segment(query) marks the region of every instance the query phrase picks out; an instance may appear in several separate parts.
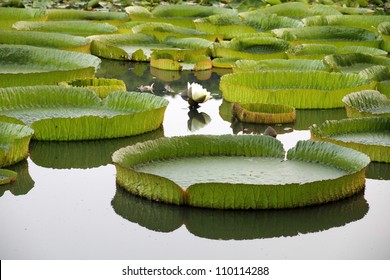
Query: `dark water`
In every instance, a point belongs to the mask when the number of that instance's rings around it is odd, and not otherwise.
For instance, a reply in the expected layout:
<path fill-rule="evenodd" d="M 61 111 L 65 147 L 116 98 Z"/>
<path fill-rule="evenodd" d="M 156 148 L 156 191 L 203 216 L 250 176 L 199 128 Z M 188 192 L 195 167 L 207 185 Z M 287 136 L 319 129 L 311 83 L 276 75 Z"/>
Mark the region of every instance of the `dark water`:
<path fill-rule="evenodd" d="M 146 140 L 177 135 L 200 134 L 225 134 L 262 133 L 267 126 L 245 124 L 232 119 L 229 104 L 223 101 L 219 89 L 219 77 L 229 71 L 221 70 L 183 73 L 150 69 L 148 64 L 137 64 L 124 62 L 104 61 L 97 76 L 111 77 L 124 80 L 130 92 L 143 85 L 153 85 L 154 94 L 166 97 L 171 102 L 166 111 L 163 127 L 156 131 L 136 137 L 108 140 L 73 142 L 31 142 L 30 157 L 12 168 L 18 172 L 18 180 L 13 184 L 0 187 L 0 259 L 390 259 L 390 222 L 388 218 L 390 190 L 390 164 L 371 163 L 367 171 L 366 190 L 351 198 L 326 205 L 299 209 L 275 211 L 224 211 L 179 207 L 152 202 L 131 195 L 115 185 L 115 169 L 111 163 L 111 154 L 119 148 Z M 331 110 L 298 110 L 296 123 L 275 127 L 286 150 L 294 146 L 297 140 L 310 138 L 308 127 L 314 123 L 318 124 L 327 119 L 340 119 L 346 117 L 344 109 Z M 198 82 L 212 92 L 213 98 L 195 111 L 190 111 L 186 102 L 177 94 L 186 88 L 188 82 Z"/>

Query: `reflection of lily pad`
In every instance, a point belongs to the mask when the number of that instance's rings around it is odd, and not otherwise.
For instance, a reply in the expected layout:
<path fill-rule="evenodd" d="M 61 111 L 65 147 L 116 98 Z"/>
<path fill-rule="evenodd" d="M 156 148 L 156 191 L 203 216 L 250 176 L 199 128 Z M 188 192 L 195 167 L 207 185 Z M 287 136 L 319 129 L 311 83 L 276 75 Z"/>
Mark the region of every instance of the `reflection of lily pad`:
<path fill-rule="evenodd" d="M 345 119 L 337 121 L 327 121 L 320 125 L 314 125 L 310 128 L 311 132 L 311 139 L 330 142 L 343 146 L 352 148 L 369 155 L 372 161 L 385 162 L 390 162 L 390 118 L 368 117 L 366 118 L 361 118 Z"/>
<path fill-rule="evenodd" d="M 345 105 L 348 117 L 360 117 L 377 116 L 390 117 L 390 99 L 384 95 L 377 91 L 373 90 L 366 90 L 364 91 L 356 92 L 346 95 L 342 100 Z"/>
<path fill-rule="evenodd" d="M 7 184 L 0 187 L 0 198 L 8 189 L 14 196 L 21 195 L 25 195 L 33 188 L 35 184 L 28 171 L 28 164 L 27 160 L 24 160 L 14 165 L 7 167 L 7 169 L 11 170 L 16 173 L 17 173 L 17 180 L 11 182 Z"/>
<path fill-rule="evenodd" d="M 114 153 L 113 158 L 117 171 L 117 183 L 130 192 L 154 200 L 174 204 L 209 208 L 234 209 L 288 208 L 318 204 L 338 200 L 353 195 L 364 188 L 364 173 L 370 159 L 361 153 L 335 145 L 310 141 L 300 141 L 295 148 L 288 150 L 287 161 L 283 160 L 284 152 L 281 142 L 269 136 L 244 135 L 240 136 L 228 135 L 221 136 L 191 135 L 193 136 L 164 138 L 120 149 Z"/>
<path fill-rule="evenodd" d="M 371 162 L 368 166 L 366 173 L 366 177 L 371 179 L 382 180 L 390 180 L 390 164 L 386 163 L 376 162 Z"/>
<path fill-rule="evenodd" d="M 100 59 L 91 55 L 67 51 L 29 46 L 15 45 L 5 45 L 0 45 L 0 84 L 4 87 L 31 85 L 55 84 L 61 81 L 67 81 L 82 78 L 93 77 L 94 74 L 100 63 Z"/>
<path fill-rule="evenodd" d="M 114 139 L 97 140 L 89 141 L 32 141 L 30 144 L 30 159 L 36 164 L 43 167 L 60 169 L 71 168 L 78 168 L 82 169 L 98 167 L 112 163 L 111 162 L 111 155 L 117 150 L 123 147 L 146 141 L 146 140 L 157 139 L 164 136 L 163 129 L 159 128 L 157 130 L 147 133 L 131 137 L 126 137 Z"/>
<path fill-rule="evenodd" d="M 0 122 L 0 167 L 4 166 L 8 166 L 16 163 L 28 157 L 28 148 L 30 140 L 34 132 L 33 130 L 26 126 L 15 124 Z M 3 98 L 3 97 L 0 93 L 0 97 Z"/>
<path fill-rule="evenodd" d="M 224 75 L 221 79 L 220 86 L 224 99 L 231 102 L 244 103 L 269 103 L 289 105 L 299 109 L 332 108 L 345 107 L 341 100 L 348 92 L 368 89 L 373 89 L 376 83 L 358 75 L 351 74 L 331 73 L 323 71 L 308 72 L 292 71 L 269 71 L 267 72 L 235 73 L 228 75 Z"/>
<path fill-rule="evenodd" d="M 284 123 L 289 123 L 294 122 L 296 117 L 295 108 L 290 106 L 277 104 L 252 103 L 242 104 L 234 103 L 232 108 L 234 114 L 239 120 L 243 122 L 256 123 L 273 124 Z"/>
<path fill-rule="evenodd" d="M 151 66 L 159 69 L 166 70 L 180 71 L 181 70 L 193 70 L 198 71 L 203 70 L 207 70 L 212 68 L 212 64 L 211 60 L 208 56 L 202 55 L 185 55 L 183 59 L 178 60 L 170 53 L 166 51 L 162 50 L 163 51 L 154 51 L 151 56 L 150 63 Z M 173 51 L 173 53 L 177 53 L 177 51 Z"/>
<path fill-rule="evenodd" d="M 271 238 L 285 236 L 290 236 L 326 230 L 331 228 L 343 226 L 348 223 L 361 219 L 368 213 L 368 205 L 362 192 L 350 198 L 325 205 L 299 209 L 294 209 L 259 211 L 252 211 L 203 209 L 188 207 L 180 207 L 147 200 L 130 194 L 118 186 L 115 195 L 111 203 L 114 210 L 117 214 L 129 221 L 157 232 L 173 232 L 184 224 L 189 232 L 197 236 L 212 239 L 233 239 L 237 240 Z"/>
<path fill-rule="evenodd" d="M 6 184 L 11 182 L 12 181 L 16 180 L 17 174 L 16 172 L 9 170 L 4 169 L 0 169 L 0 185 Z"/>
<path fill-rule="evenodd" d="M 34 139 L 43 140 L 86 140 L 112 138 L 137 135 L 157 129 L 161 124 L 168 101 L 160 97 L 145 93 L 127 92 L 115 92 L 102 100 L 90 90 L 81 88 L 52 86 L 39 86 L 35 87 L 25 87 L 0 89 L 0 116 L 20 120 L 34 129 Z"/>

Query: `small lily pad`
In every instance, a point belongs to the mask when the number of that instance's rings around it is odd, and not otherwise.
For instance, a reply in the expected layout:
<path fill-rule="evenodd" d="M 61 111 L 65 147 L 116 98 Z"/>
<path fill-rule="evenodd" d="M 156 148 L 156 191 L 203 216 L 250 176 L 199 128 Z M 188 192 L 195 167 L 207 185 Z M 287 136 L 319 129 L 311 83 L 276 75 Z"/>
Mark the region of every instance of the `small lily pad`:
<path fill-rule="evenodd" d="M 254 123 L 269 124 L 290 123 L 295 121 L 296 117 L 295 108 L 290 106 L 277 104 L 252 103 L 246 104 L 242 104 L 234 103 L 232 107 L 233 113 L 240 121 L 245 122 Z"/>

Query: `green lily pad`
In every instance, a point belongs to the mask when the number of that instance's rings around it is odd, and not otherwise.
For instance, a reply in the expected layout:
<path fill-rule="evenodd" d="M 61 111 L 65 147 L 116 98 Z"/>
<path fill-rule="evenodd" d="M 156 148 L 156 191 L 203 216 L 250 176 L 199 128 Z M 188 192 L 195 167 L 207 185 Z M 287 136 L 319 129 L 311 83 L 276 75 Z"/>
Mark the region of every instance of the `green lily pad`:
<path fill-rule="evenodd" d="M 236 73 L 225 75 L 221 78 L 220 87 L 224 99 L 230 102 L 243 103 L 268 103 L 289 105 L 299 109 L 330 108 L 339 108 L 344 106 L 341 100 L 349 92 L 367 89 L 374 89 L 376 82 L 370 80 L 354 74 L 331 73 L 323 71 L 301 72 L 303 71 L 270 71 L 250 72 Z"/>
<path fill-rule="evenodd" d="M 16 172 L 9 170 L 4 169 L 0 169 L 0 185 L 6 184 L 11 182 L 12 181 L 16 180 L 17 174 Z"/>
<path fill-rule="evenodd" d="M 91 55 L 61 50 L 18 45 L 5 45 L 0 45 L 0 86 L 5 87 L 50 84 L 56 84 L 61 81 L 73 80 L 82 78 L 93 77 L 96 70 L 101 62 L 99 58 Z"/>
<path fill-rule="evenodd" d="M 233 73 L 247 72 L 260 71 L 274 70 L 299 71 L 327 71 L 328 69 L 322 60 L 298 59 L 267 59 L 258 61 L 252 60 L 237 60 L 233 68 Z"/>
<path fill-rule="evenodd" d="M 376 117 L 366 117 L 360 118 L 345 119 L 337 121 L 327 121 L 320 125 L 314 125 L 310 128 L 311 134 L 311 138 L 315 140 L 331 142 L 343 146 L 355 149 L 368 155 L 372 161 L 385 162 L 390 162 L 390 118 Z"/>
<path fill-rule="evenodd" d="M 307 26 L 345 26 L 366 29 L 372 31 L 376 30 L 378 25 L 383 22 L 390 22 L 389 16 L 381 15 L 370 15 L 372 16 L 362 15 L 322 15 L 320 16 L 315 16 L 302 19 L 303 23 Z"/>
<path fill-rule="evenodd" d="M 278 38 L 285 40 L 294 45 L 303 44 L 332 44 L 340 49 L 351 44 L 355 45 L 379 48 L 381 41 L 374 32 L 363 29 L 351 27 L 335 26 L 308 26 L 310 27 L 298 28 L 281 28 L 272 30 L 272 33 Z"/>
<path fill-rule="evenodd" d="M 341 227 L 349 223 L 362 219 L 368 212 L 369 206 L 364 197 L 364 192 L 359 193 L 353 197 L 324 205 L 304 208 L 271 210 L 265 211 L 225 210 L 206 209 L 191 207 L 183 207 L 147 200 L 129 193 L 121 187 L 117 187 L 114 198 L 112 199 L 111 204 L 116 214 L 129 221 L 156 232 L 172 232 L 180 228 L 184 225 L 188 231 L 196 236 L 210 239 L 225 240 L 233 240 L 262 239 L 279 237 L 294 236 L 327 230 L 332 228 Z"/>
<path fill-rule="evenodd" d="M 123 12 L 117 12 L 95 11 L 90 11 L 70 9 L 48 9 L 47 12 L 49 21 L 79 20 L 102 21 L 112 24 L 118 24 L 130 20 L 127 14 Z"/>
<path fill-rule="evenodd" d="M 171 49 L 171 53 L 168 53 L 169 50 L 162 50 L 160 51 L 154 51 L 151 56 L 150 63 L 151 66 L 159 69 L 168 70 L 178 71 L 185 70 L 193 70 L 198 71 L 203 70 L 207 70 L 212 68 L 212 64 L 211 60 L 208 56 L 202 55 L 185 55 L 183 59 L 176 59 L 174 55 L 178 52 Z M 180 56 L 182 55 L 176 55 L 176 57 Z"/>
<path fill-rule="evenodd" d="M 360 53 L 352 53 L 348 54 L 337 54 L 326 56 L 323 61 L 334 71 L 346 73 L 357 73 L 367 68 L 374 66 L 381 65 L 390 68 L 390 58 L 380 56 L 376 56 Z"/>
<path fill-rule="evenodd" d="M 12 28 L 12 26 L 15 22 L 24 20 L 27 21 L 35 21 L 46 20 L 48 16 L 47 15 L 47 11 L 43 9 L 20 8 L 2 7 L 0 7 L 0 29 L 5 30 L 13 29 Z"/>
<path fill-rule="evenodd" d="M 79 87 L 92 89 L 100 98 L 106 98 L 111 92 L 120 91 L 126 91 L 126 85 L 123 80 L 112 79 L 100 78 L 92 78 L 88 79 L 81 79 L 68 82 L 65 82 L 64 85 L 69 85 L 75 87 Z"/>
<path fill-rule="evenodd" d="M 42 22 L 24 21 L 20 21 L 13 24 L 12 28 L 21 31 L 38 31 L 49 32 L 62 33 L 79 36 L 88 36 L 102 34 L 107 34 L 114 33 L 119 29 L 114 26 L 107 23 L 103 23 L 87 21 L 46 21 Z"/>
<path fill-rule="evenodd" d="M 290 46 L 286 41 L 271 37 L 267 36 L 257 35 L 252 35 L 254 36 L 237 37 L 233 39 L 227 43 L 215 43 L 212 47 L 212 52 L 214 57 L 257 60 L 266 59 L 271 59 L 282 58 L 286 60 L 287 56 L 285 52 Z"/>
<path fill-rule="evenodd" d="M 239 120 L 243 122 L 256 123 L 271 124 L 288 123 L 294 122 L 296 118 L 295 108 L 290 106 L 275 104 L 253 103 L 246 104 L 242 104 L 234 103 L 232 107 L 233 113 Z"/>
<path fill-rule="evenodd" d="M 30 140 L 34 132 L 32 129 L 26 126 L 22 125 L 4 122 L 0 121 L 0 167 L 7 166 L 14 164 L 28 157 L 28 148 Z M 0 94 L 1 98 L 4 97 Z"/>
<path fill-rule="evenodd" d="M 218 136 L 192 135 L 192 136 L 164 138 L 123 148 L 113 153 L 113 161 L 117 170 L 117 183 L 132 193 L 149 199 L 173 204 L 200 207 L 226 209 L 290 208 L 318 204 L 341 199 L 353 195 L 364 188 L 364 172 L 370 160 L 367 156 L 361 153 L 335 145 L 310 141 L 300 141 L 295 148 L 288 150 L 286 162 L 282 145 L 277 139 L 267 136 L 243 135 L 239 136 L 229 135 Z"/>
<path fill-rule="evenodd" d="M 390 99 L 376 90 L 366 90 L 347 94 L 342 100 L 345 105 L 348 117 L 364 117 L 373 116 L 390 117 Z"/>
<path fill-rule="evenodd" d="M 179 4 L 176 5 L 159 5 L 152 10 L 152 15 L 156 17 L 181 17 L 200 18 L 209 16 L 217 14 L 237 14 L 237 10 L 219 7 L 195 5 Z"/>
<path fill-rule="evenodd" d="M 287 54 L 290 59 L 310 59 L 315 60 L 313 59 L 319 60 L 324 58 L 324 56 L 338 53 L 338 49 L 334 45 L 326 44 L 301 44 L 293 47 L 288 50 L 287 49 Z"/>
<path fill-rule="evenodd" d="M 90 53 L 90 45 L 92 40 L 87 38 L 65 34 L 56 33 L 40 32 L 36 31 L 32 32 L 28 31 L 4 31 L 0 30 L 0 44 L 30 45 L 32 46 L 53 48 L 72 51 L 77 51 L 85 53 Z"/>
<path fill-rule="evenodd" d="M 383 40 L 381 46 L 379 47 L 385 51 L 389 52 L 390 50 L 390 22 L 384 22 L 378 25 L 378 32 L 380 33 Z"/>
<path fill-rule="evenodd" d="M 35 87 L 20 87 L 0 89 L 0 119 L 2 118 L 18 120 L 34 128 L 34 139 L 41 140 L 87 140 L 113 138 L 136 135 L 157 129 L 162 124 L 164 113 L 168 103 L 165 99 L 147 93 L 125 92 L 114 92 L 102 101 L 92 90 L 82 88 L 51 86 L 39 86 Z"/>

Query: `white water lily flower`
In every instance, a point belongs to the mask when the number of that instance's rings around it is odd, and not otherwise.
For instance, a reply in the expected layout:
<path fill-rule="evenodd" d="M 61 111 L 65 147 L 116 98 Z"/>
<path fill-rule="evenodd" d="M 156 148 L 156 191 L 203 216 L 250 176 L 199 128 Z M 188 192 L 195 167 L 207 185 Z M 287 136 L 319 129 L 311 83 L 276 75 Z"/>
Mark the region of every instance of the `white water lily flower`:
<path fill-rule="evenodd" d="M 188 97 L 188 101 L 191 106 L 197 106 L 199 102 L 200 103 L 203 103 L 210 99 L 211 94 L 204 88 L 199 84 L 194 82 L 192 83 L 187 83 L 187 89 Z"/>

